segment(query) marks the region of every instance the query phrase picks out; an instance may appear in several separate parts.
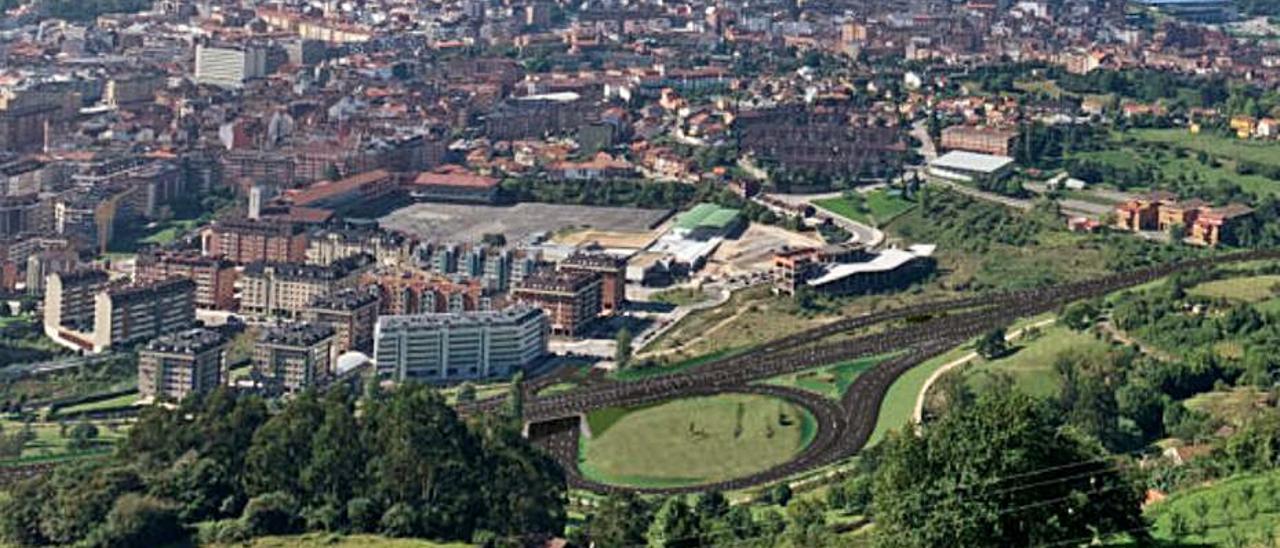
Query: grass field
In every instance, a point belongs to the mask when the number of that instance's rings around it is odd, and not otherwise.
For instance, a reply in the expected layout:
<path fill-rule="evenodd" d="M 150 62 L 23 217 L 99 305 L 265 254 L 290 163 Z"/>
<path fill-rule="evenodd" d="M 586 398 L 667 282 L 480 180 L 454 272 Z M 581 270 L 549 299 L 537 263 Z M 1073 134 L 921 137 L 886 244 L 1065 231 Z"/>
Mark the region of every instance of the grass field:
<path fill-rule="evenodd" d="M 98 436 L 92 448 L 81 451 L 73 451 L 68 445 L 70 441 L 69 433 L 75 422 L 66 422 L 67 437 L 62 436 L 62 425 L 55 422 L 37 422 L 31 424 L 36 438 L 27 444 L 19 458 L 0 459 L 0 464 L 21 462 L 23 463 L 59 459 L 82 454 L 99 454 L 109 451 L 117 441 L 122 439 L 127 435 L 128 425 L 123 425 L 113 431 L 103 423 L 95 423 L 98 427 Z M 7 434 L 20 431 L 23 427 L 23 423 L 6 419 L 0 421 L 0 430 Z"/>
<path fill-rule="evenodd" d="M 1245 475 L 1177 494 L 1148 508 L 1146 515 L 1153 522 L 1152 533 L 1156 539 L 1178 542 L 1187 545 L 1236 546 L 1275 546 L 1280 539 L 1280 471 L 1273 471 L 1267 474 Z"/>
<path fill-rule="evenodd" d="M 890 387 L 881 405 L 875 428 L 866 445 L 870 446 L 882 441 L 889 431 L 903 429 L 911 421 L 918 396 L 929 376 L 944 365 L 973 351 L 966 345 L 933 358 L 909 370 L 898 378 Z"/>
<path fill-rule="evenodd" d="M 452 543 L 442 544 L 424 540 L 392 538 L 374 535 L 344 535 L 333 533 L 309 533 L 304 535 L 286 536 L 273 536 L 257 538 L 243 544 L 227 545 L 236 547 L 259 548 L 389 548 L 464 548 L 472 545 L 460 543 Z"/>
<path fill-rule="evenodd" d="M 1225 160 L 1217 167 L 1202 164 L 1193 158 L 1176 157 L 1171 153 L 1165 153 L 1153 157 L 1150 153 L 1139 153 L 1119 143 L 1115 143 L 1114 148 L 1103 151 L 1091 151 L 1075 153 L 1073 157 L 1089 159 L 1121 168 L 1128 168 L 1144 163 L 1149 163 L 1161 171 L 1166 179 L 1173 179 L 1181 175 L 1187 177 L 1197 176 L 1202 182 L 1213 182 L 1223 179 L 1237 183 L 1244 190 L 1251 193 L 1263 195 L 1267 194 L 1280 195 L 1280 183 L 1260 175 L 1252 174 L 1244 175 L 1236 173 L 1234 169 L 1234 160 Z"/>
<path fill-rule="evenodd" d="M 860 374 L 885 359 L 882 355 L 831 365 L 814 368 L 799 372 L 770 379 L 766 383 L 801 389 L 820 394 L 834 400 L 839 400 L 848 388 Z"/>
<path fill-rule="evenodd" d="M 1192 397 L 1184 401 L 1185 406 L 1190 409 L 1206 412 L 1211 416 L 1224 422 L 1239 427 L 1250 419 L 1266 413 L 1273 408 L 1265 406 L 1266 393 L 1254 387 L 1240 387 L 1229 390 L 1206 392 Z"/>
<path fill-rule="evenodd" d="M 583 438 L 578 465 L 586 477 L 611 484 L 654 487 L 663 486 L 695 485 L 739 477 L 786 462 L 809 443 L 817 430 L 813 417 L 806 411 L 788 402 L 760 395 L 729 394 L 719 396 L 684 399 L 643 407 L 603 409 L 587 416 L 593 438 Z"/>
<path fill-rule="evenodd" d="M 1105 353 L 1109 348 L 1109 344 L 1087 333 L 1077 332 L 1063 326 L 1055 324 L 1041 328 L 1041 334 L 1029 340 L 1020 340 L 1012 346 L 1012 353 L 1000 358 L 977 363 L 966 370 L 967 383 L 977 388 L 989 382 L 993 374 L 1007 374 L 1014 382 L 1015 387 L 1028 394 L 1038 397 L 1049 397 L 1058 393 L 1060 382 L 1054 370 L 1054 361 L 1065 352 Z"/>
<path fill-rule="evenodd" d="M 127 406 L 135 404 L 140 398 L 139 393 L 132 393 L 123 395 L 105 400 L 77 405 L 58 409 L 58 414 L 72 414 Z"/>
<path fill-rule="evenodd" d="M 709 300 L 711 297 L 699 289 L 684 287 L 679 287 L 655 293 L 651 298 L 652 301 L 664 303 L 679 306 L 685 306 Z"/>
<path fill-rule="evenodd" d="M 818 200 L 813 203 L 818 206 L 855 221 L 873 226 L 879 226 L 888 222 L 917 205 L 902 198 L 898 194 L 882 189 L 878 189 L 862 195 L 864 199 L 862 207 L 842 197 Z"/>
<path fill-rule="evenodd" d="M 1213 298 L 1220 298 L 1253 303 L 1269 300 L 1277 296 L 1277 292 L 1273 291 L 1273 287 L 1280 286 L 1280 275 L 1262 275 L 1209 281 L 1198 285 L 1188 290 L 1189 294 Z"/>
<path fill-rule="evenodd" d="M 1171 129 L 1138 129 L 1125 133 L 1142 141 L 1167 144 L 1221 158 L 1246 161 L 1273 166 L 1280 166 L 1280 143 L 1249 141 L 1203 133 L 1195 135 L 1184 129 L 1173 128 Z"/>

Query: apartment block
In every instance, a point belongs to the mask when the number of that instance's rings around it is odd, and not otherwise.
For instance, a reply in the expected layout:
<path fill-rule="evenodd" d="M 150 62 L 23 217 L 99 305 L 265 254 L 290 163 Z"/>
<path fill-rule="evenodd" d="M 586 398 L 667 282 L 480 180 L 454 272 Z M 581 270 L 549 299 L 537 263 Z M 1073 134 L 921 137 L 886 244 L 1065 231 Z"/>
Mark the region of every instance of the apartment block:
<path fill-rule="evenodd" d="M 1011 152 L 1016 141 L 1018 132 L 1014 130 L 983 126 L 976 126 L 958 125 L 943 129 L 941 139 L 941 148 L 948 150 L 959 150 L 1001 156 L 1011 156 Z"/>
<path fill-rule="evenodd" d="M 546 314 L 540 309 L 529 306 L 515 306 L 504 310 L 439 314 L 429 314 L 380 317 L 376 326 L 374 354 L 380 376 L 398 381 L 414 380 L 424 382 L 442 383 L 473 379 L 508 377 L 535 364 L 547 354 L 550 327 Z"/>
<path fill-rule="evenodd" d="M 195 321 L 195 297 L 196 283 L 188 279 L 173 278 L 164 281 L 131 285 L 104 290 L 95 295 L 94 329 L 91 335 L 92 351 L 100 352 L 112 347 L 147 341 L 161 335 L 189 328 Z"/>
<path fill-rule="evenodd" d="M 140 395 L 145 399 L 173 401 L 181 401 L 190 395 L 212 391 L 221 384 L 225 349 L 228 343 L 222 334 L 212 330 L 197 328 L 164 335 L 152 340 L 139 352 L 138 371 L 138 384 Z"/>
<path fill-rule="evenodd" d="M 598 272 L 552 271 L 542 271 L 525 279 L 514 288 L 511 295 L 514 300 L 540 308 L 548 315 L 553 335 L 571 337 L 581 336 L 601 313 L 601 300 L 602 277 Z"/>
<path fill-rule="evenodd" d="M 597 253 L 575 253 L 558 264 L 558 269 L 563 272 L 582 272 L 599 274 L 601 279 L 601 311 L 605 314 L 611 314 L 618 313 L 625 304 L 626 260 L 615 256 Z"/>
<path fill-rule="evenodd" d="M 196 282 L 195 304 L 199 309 L 232 310 L 236 309 L 235 287 L 237 275 L 234 265 L 229 261 L 221 257 L 211 257 L 192 252 L 167 251 L 139 254 L 136 262 L 135 279 L 140 282 L 147 283 L 155 282 L 174 277 L 186 278 Z"/>
<path fill-rule="evenodd" d="M 373 348 L 373 337 L 374 327 L 377 320 L 380 300 L 378 290 L 366 286 L 341 290 L 329 295 L 317 297 L 302 313 L 302 319 L 308 323 L 331 326 L 334 331 L 334 339 L 333 348 L 335 356 L 353 350 L 364 352 L 371 352 Z"/>
<path fill-rule="evenodd" d="M 105 271 L 92 269 L 64 272 L 55 272 L 48 275 L 45 280 L 44 325 L 47 334 L 54 333 L 63 328 L 78 331 L 87 331 L 94 326 L 95 296 L 106 288 L 109 278 Z"/>
<path fill-rule="evenodd" d="M 317 298 L 327 296 L 341 290 L 356 287 L 362 274 L 373 266 L 373 258 L 367 255 L 357 255 L 340 260 L 326 266 L 292 263 L 255 262 L 245 267 L 240 278 L 241 296 L 240 309 L 247 314 L 263 317 L 279 316 L 297 318 Z"/>
<path fill-rule="evenodd" d="M 246 219 L 221 220 L 203 234 L 203 244 L 204 254 L 210 256 L 221 256 L 234 263 L 243 265 L 259 261 L 284 263 L 289 262 L 301 263 L 306 260 L 307 236 L 301 225 L 290 223 L 270 221 L 258 221 Z"/>
<path fill-rule="evenodd" d="M 236 89 L 243 87 L 246 82 L 265 76 L 267 64 L 266 49 L 255 47 L 224 47 L 197 45 L 195 55 L 195 78 L 198 83 Z"/>
<path fill-rule="evenodd" d="M 331 373 L 331 360 L 334 331 L 330 326 L 298 322 L 264 328 L 259 335 L 254 350 L 252 362 L 254 369 L 262 379 L 274 387 L 289 393 L 300 391 L 324 381 Z"/>

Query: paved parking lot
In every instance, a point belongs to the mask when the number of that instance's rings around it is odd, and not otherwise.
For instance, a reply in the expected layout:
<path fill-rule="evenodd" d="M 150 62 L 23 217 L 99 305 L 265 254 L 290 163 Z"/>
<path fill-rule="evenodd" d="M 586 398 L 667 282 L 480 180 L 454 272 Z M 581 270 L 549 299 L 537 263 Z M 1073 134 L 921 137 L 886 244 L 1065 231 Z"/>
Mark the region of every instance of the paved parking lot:
<path fill-rule="evenodd" d="M 570 228 L 589 228 L 613 232 L 647 232 L 668 215 L 667 210 L 526 203 L 509 206 L 493 206 L 429 203 L 418 203 L 395 211 L 379 219 L 385 228 L 402 231 L 429 241 L 462 243 L 480 240 L 484 234 L 501 233 L 511 242 L 523 241 L 531 235 L 542 232 L 554 232 Z"/>

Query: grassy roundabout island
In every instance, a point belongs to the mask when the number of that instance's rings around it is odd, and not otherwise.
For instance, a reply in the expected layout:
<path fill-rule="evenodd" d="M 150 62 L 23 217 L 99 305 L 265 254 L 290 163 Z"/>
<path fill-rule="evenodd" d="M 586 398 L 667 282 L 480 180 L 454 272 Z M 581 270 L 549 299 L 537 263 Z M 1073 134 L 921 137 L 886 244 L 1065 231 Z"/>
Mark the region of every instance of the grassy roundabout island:
<path fill-rule="evenodd" d="M 585 477 L 602 483 L 639 487 L 671 487 L 703 484 L 745 476 L 786 462 L 806 447 L 816 433 L 817 425 L 809 412 L 791 402 L 767 396 L 744 394 L 726 394 L 716 396 L 688 398 L 647 406 L 602 409 L 587 416 L 593 437 L 582 439 L 579 455 L 579 468 Z"/>

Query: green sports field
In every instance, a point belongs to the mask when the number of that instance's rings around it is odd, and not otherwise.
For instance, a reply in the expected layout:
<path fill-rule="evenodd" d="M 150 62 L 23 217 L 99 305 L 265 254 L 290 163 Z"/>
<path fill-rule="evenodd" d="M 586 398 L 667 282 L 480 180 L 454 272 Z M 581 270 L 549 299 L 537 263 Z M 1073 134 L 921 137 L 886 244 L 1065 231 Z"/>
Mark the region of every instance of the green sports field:
<path fill-rule="evenodd" d="M 583 439 L 579 455 L 579 468 L 587 478 L 611 484 L 647 487 L 697 485 L 744 476 L 788 461 L 811 441 L 816 431 L 815 421 L 808 412 L 787 401 L 765 396 L 748 394 L 729 394 L 716 396 L 682 399 L 654 405 L 631 408 L 611 408 L 592 412 L 587 418 L 593 437 Z"/>

